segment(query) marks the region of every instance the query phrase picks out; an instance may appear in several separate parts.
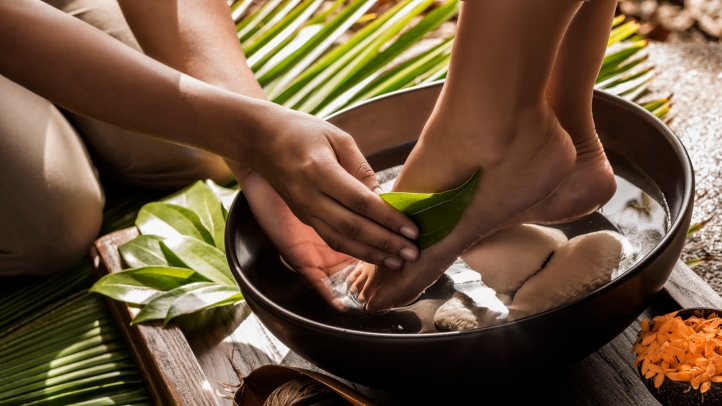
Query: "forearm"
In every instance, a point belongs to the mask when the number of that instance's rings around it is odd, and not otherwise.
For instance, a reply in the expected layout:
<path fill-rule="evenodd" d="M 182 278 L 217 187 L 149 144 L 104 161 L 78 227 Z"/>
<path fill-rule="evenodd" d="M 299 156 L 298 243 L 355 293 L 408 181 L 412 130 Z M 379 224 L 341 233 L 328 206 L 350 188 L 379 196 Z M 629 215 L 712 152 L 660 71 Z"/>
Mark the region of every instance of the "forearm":
<path fill-rule="evenodd" d="M 131 29 L 147 55 L 173 68 L 205 82 L 239 94 L 264 100 L 266 97 L 247 64 L 242 48 L 238 40 L 227 2 L 223 0 L 207 0 L 203 1 L 191 0 L 118 0 Z"/>
<path fill-rule="evenodd" d="M 0 73 L 58 104 L 76 112 L 131 130 L 205 150 L 246 165 L 250 164 L 247 147 L 257 141 L 262 123 L 267 121 L 266 115 L 275 114 L 277 108 L 269 102 L 258 101 L 216 88 L 185 75 L 127 47 L 96 29 L 41 2 L 35 1 L 0 2 Z"/>

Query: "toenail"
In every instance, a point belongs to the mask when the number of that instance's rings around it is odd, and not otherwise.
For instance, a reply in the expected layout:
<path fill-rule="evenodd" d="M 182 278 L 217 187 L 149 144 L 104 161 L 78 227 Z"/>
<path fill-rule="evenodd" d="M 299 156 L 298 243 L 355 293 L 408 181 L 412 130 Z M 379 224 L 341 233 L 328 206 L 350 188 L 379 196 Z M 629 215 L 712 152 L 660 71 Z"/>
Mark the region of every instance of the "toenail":
<path fill-rule="evenodd" d="M 417 231 L 410 227 L 406 226 L 402 226 L 400 229 L 400 233 L 410 239 L 416 239 L 418 236 L 418 231 Z"/>
<path fill-rule="evenodd" d="M 404 248 L 400 249 L 399 254 L 404 260 L 413 262 L 417 260 L 418 258 L 418 250 L 406 247 Z"/>
<path fill-rule="evenodd" d="M 387 257 L 383 262 L 385 266 L 392 269 L 399 270 L 403 267 L 403 262 L 401 259 L 394 257 Z"/>

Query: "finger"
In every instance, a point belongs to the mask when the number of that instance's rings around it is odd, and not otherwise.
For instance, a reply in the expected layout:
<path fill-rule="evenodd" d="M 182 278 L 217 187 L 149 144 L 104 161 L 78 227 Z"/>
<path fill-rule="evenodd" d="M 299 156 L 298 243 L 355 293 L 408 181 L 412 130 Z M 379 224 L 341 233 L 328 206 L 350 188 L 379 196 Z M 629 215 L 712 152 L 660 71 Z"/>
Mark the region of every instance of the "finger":
<path fill-rule="evenodd" d="M 399 270 L 403 268 L 404 261 L 400 258 L 392 256 L 377 248 L 350 238 L 339 232 L 327 223 L 319 218 L 312 219 L 314 229 L 318 232 L 319 236 L 327 243 L 330 248 L 336 251 L 345 253 L 366 262 L 376 264 L 385 264 L 393 269 Z"/>
<path fill-rule="evenodd" d="M 359 215 L 366 217 L 394 232 L 398 233 L 412 240 L 418 237 L 418 228 L 413 221 L 387 203 L 377 195 L 369 190 L 341 168 L 329 172 L 329 180 L 322 185 L 321 191 Z M 414 254 L 418 254 L 418 250 L 412 248 Z"/>
<path fill-rule="evenodd" d="M 383 227 L 377 223 L 350 210 L 329 197 L 321 198 L 318 204 L 319 210 L 323 212 L 324 216 L 321 220 L 332 226 L 335 230 L 349 238 L 374 247 L 379 249 L 395 257 L 400 257 L 405 260 L 413 262 L 418 259 L 419 252 L 417 247 L 405 238 Z"/>
<path fill-rule="evenodd" d="M 346 134 L 344 137 L 331 137 L 329 141 L 337 156 L 338 161 L 342 168 L 358 180 L 370 190 L 378 194 L 382 192 L 381 188 L 378 181 L 375 173 L 365 158 L 361 153 L 352 137 Z"/>
<path fill-rule="evenodd" d="M 348 310 L 348 309 L 343 303 L 342 299 L 334 295 L 330 288 L 330 283 L 326 274 L 321 269 L 314 267 L 303 267 L 298 269 L 298 272 L 306 281 L 323 299 L 337 310 L 344 312 Z"/>

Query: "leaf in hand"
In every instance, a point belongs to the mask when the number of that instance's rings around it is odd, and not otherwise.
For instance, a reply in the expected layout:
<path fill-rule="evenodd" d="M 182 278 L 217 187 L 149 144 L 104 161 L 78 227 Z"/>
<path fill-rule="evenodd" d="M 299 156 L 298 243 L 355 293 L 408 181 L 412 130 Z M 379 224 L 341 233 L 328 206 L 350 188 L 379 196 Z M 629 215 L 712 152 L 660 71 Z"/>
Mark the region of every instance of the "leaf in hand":
<path fill-rule="evenodd" d="M 182 268 L 147 267 L 130 269 L 120 272 L 108 274 L 96 282 L 89 291 L 104 295 L 120 301 L 138 305 L 145 304 L 166 290 L 174 289 L 187 283 L 194 274 L 193 270 Z"/>
<path fill-rule="evenodd" d="M 198 217 L 203 225 L 211 234 L 213 238 L 214 245 L 223 251 L 225 251 L 224 245 L 225 219 L 221 202 L 211 188 L 202 181 L 197 182 L 175 195 L 163 200 L 163 202 L 173 204 L 184 207 L 193 211 Z"/>
<path fill-rule="evenodd" d="M 419 237 L 414 241 L 420 250 L 430 247 L 449 235 L 459 221 L 471 201 L 474 192 L 481 172 L 477 170 L 469 180 L 459 187 L 451 190 L 439 193 L 416 193 L 394 192 L 380 194 L 380 197 L 413 220 L 419 228 Z"/>
<path fill-rule="evenodd" d="M 195 312 L 211 307 L 215 307 L 218 303 L 227 304 L 228 299 L 236 296 L 240 300 L 242 296 L 239 297 L 240 293 L 237 287 L 233 286 L 214 285 L 193 290 L 176 299 L 170 307 L 164 320 L 164 326 L 172 319 L 178 316 Z"/>
<path fill-rule="evenodd" d="M 225 254 L 217 248 L 211 245 L 190 237 L 182 236 L 172 238 L 168 238 L 160 242 L 161 249 L 171 265 L 190 268 L 209 280 L 224 285 L 236 286 L 226 258 Z"/>
<path fill-rule="evenodd" d="M 180 297 L 194 290 L 210 286 L 218 286 L 211 282 L 195 282 L 173 289 L 155 297 L 146 304 L 130 323 L 132 325 L 149 320 L 164 320 L 172 304 Z"/>
<path fill-rule="evenodd" d="M 202 223 L 197 214 L 191 210 L 181 206 L 165 203 L 154 203 L 145 204 L 140 211 L 136 220 L 136 225 L 142 234 L 147 235 L 154 235 L 165 238 L 171 238 L 183 235 L 195 238 L 213 245 L 214 241 L 212 236 Z"/>
<path fill-rule="evenodd" d="M 168 267 L 169 265 L 159 245 L 159 237 L 148 235 L 142 235 L 137 237 L 129 242 L 122 245 L 118 248 L 120 254 L 128 266 L 132 268 L 151 267 Z"/>

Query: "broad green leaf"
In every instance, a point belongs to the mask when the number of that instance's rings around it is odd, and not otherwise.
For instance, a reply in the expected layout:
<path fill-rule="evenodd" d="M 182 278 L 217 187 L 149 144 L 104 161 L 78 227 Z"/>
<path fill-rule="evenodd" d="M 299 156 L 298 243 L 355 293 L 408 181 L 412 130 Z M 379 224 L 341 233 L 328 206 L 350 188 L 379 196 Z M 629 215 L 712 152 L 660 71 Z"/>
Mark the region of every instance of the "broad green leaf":
<path fill-rule="evenodd" d="M 279 62 L 270 61 L 259 70 L 256 74 L 258 80 L 263 87 L 280 76 L 285 74 L 289 83 L 299 75 L 309 66 L 324 52 L 374 4 L 377 0 L 355 0 L 327 23 L 323 25 L 322 29 L 288 56 Z"/>
<path fill-rule="evenodd" d="M 146 303 L 163 291 L 173 289 L 186 284 L 194 273 L 192 269 L 180 268 L 148 267 L 131 269 L 106 275 L 96 282 L 89 291 L 99 293 L 117 300 L 133 304 L 141 305 Z"/>
<path fill-rule="evenodd" d="M 420 236 L 414 241 L 420 249 L 425 249 L 440 241 L 449 234 L 460 220 L 465 210 L 471 201 L 481 172 L 477 170 L 470 179 L 458 188 L 440 193 L 415 193 L 395 192 L 380 194 L 380 197 L 413 220 L 419 228 Z"/>
<path fill-rule="evenodd" d="M 173 204 L 184 207 L 193 211 L 198 217 L 206 230 L 210 231 L 213 238 L 214 245 L 223 251 L 225 250 L 224 244 L 225 232 L 225 219 L 221 202 L 213 191 L 207 184 L 202 181 L 198 181 L 178 194 L 164 200 L 164 202 Z"/>
<path fill-rule="evenodd" d="M 239 191 L 238 189 L 231 189 L 223 187 L 218 185 L 214 182 L 212 180 L 208 179 L 206 183 L 221 202 L 223 209 L 224 214 L 224 218 L 227 218 L 228 213 Z"/>
<path fill-rule="evenodd" d="M 169 309 L 176 299 L 180 298 L 187 293 L 200 288 L 212 286 L 219 286 L 211 282 L 196 282 L 179 287 L 166 292 L 161 295 L 156 297 L 146 304 L 131 322 L 132 325 L 149 320 L 161 320 L 165 319 Z"/>
<path fill-rule="evenodd" d="M 213 237 L 205 227 L 196 213 L 191 210 L 181 206 L 167 203 L 154 202 L 145 205 L 140 211 L 135 223 L 142 235 L 155 235 L 164 238 L 171 238 L 183 235 L 195 238 L 211 244 L 215 243 Z"/>
<path fill-rule="evenodd" d="M 220 303 L 227 303 L 229 298 L 233 298 L 240 293 L 237 287 L 233 286 L 227 286 L 217 285 L 197 289 L 187 293 L 175 300 L 168 311 L 164 321 L 164 325 L 174 318 L 178 316 L 191 313 L 215 306 Z"/>
<path fill-rule="evenodd" d="M 181 236 L 160 241 L 161 247 L 170 264 L 188 267 L 209 280 L 220 284 L 236 286 L 225 255 L 222 251 L 215 247 L 193 238 Z"/>
<path fill-rule="evenodd" d="M 152 267 L 164 267 L 168 266 L 168 262 L 163 254 L 159 244 L 159 237 L 150 235 L 141 235 L 129 242 L 122 245 L 118 248 L 120 254 L 124 260 L 131 268 Z"/>

